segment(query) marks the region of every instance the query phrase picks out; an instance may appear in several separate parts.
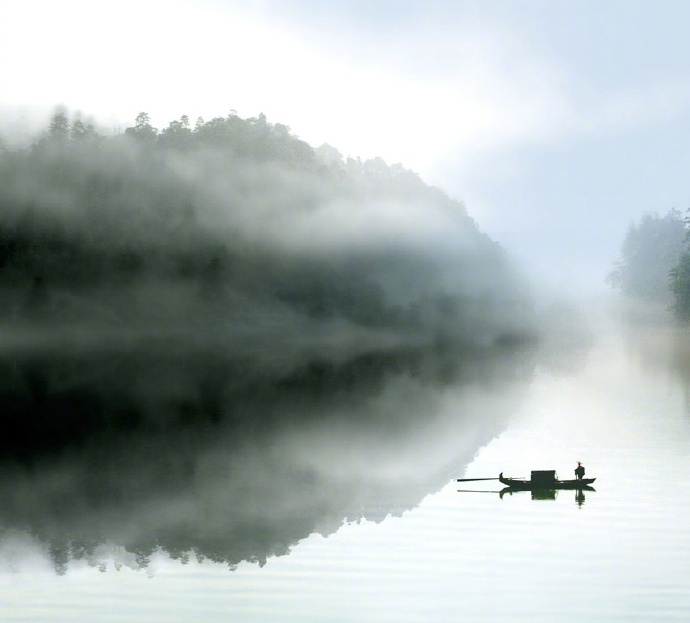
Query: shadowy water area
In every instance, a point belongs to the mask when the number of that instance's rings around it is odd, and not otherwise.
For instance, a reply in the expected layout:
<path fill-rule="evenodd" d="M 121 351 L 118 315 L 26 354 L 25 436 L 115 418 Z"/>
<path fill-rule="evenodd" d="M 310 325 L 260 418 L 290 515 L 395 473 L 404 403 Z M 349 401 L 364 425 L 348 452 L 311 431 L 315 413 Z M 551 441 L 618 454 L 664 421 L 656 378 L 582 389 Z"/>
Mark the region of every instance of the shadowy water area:
<path fill-rule="evenodd" d="M 42 544 L 58 573 L 66 574 L 72 560 L 82 559 L 97 567 L 108 560 L 109 545 L 120 548 L 122 560 L 143 568 L 157 551 L 176 559 L 207 559 L 235 566 L 243 561 L 259 562 L 288 553 L 297 542 L 315 532 L 328 535 L 349 520 L 380 520 L 413 508 L 425 495 L 442 487 L 478 449 L 505 426 L 511 407 L 519 401 L 532 370 L 524 347 L 460 352 L 409 347 L 345 353 L 329 347 L 318 357 L 311 350 L 298 359 L 270 345 L 232 357 L 225 353 L 243 349 L 219 340 L 213 350 L 200 343 L 144 341 L 136 351 L 115 341 L 108 347 L 18 355 L 3 359 L 2 417 L 0 490 L 3 498 L 0 520 L 5 531 L 23 531 Z"/>

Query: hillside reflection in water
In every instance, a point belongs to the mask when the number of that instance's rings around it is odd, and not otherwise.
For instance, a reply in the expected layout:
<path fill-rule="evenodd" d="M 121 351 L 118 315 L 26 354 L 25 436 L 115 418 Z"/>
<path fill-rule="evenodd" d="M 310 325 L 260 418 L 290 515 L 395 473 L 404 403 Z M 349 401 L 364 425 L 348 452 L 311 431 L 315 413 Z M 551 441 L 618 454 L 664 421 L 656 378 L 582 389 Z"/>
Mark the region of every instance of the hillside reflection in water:
<path fill-rule="evenodd" d="M 470 461 L 479 448 L 502 431 L 519 403 L 534 369 L 529 347 L 510 345 L 460 351 L 393 347 L 334 354 L 334 350 L 306 351 L 298 358 L 265 351 L 190 346 L 182 341 L 150 342 L 132 350 L 115 340 L 106 347 L 12 355 L 2 362 L 2 412 L 0 490 L 0 521 L 4 542 L 13 544 L 12 552 L 39 545 L 62 575 L 76 559 L 99 568 L 146 567 L 156 552 L 184 562 L 192 557 L 226 563 L 233 568 L 244 560 L 264 564 L 268 558 L 287 554 L 296 543 L 313 533 L 330 534 L 346 522 L 365 519 L 377 522 L 415 506 L 428 494 L 439 490 Z M 228 349 L 242 355 L 225 356 Z"/>

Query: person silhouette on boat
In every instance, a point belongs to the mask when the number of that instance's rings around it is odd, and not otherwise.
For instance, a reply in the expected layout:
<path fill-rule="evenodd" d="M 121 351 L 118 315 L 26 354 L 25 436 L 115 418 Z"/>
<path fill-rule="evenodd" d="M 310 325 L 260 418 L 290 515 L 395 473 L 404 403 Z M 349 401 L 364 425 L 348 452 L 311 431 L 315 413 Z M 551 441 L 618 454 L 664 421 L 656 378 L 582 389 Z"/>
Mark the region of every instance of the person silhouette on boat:
<path fill-rule="evenodd" d="M 578 480 L 582 480 L 585 474 L 585 469 L 581 462 L 579 461 L 578 460 L 576 469 L 574 471 L 575 475 Z"/>

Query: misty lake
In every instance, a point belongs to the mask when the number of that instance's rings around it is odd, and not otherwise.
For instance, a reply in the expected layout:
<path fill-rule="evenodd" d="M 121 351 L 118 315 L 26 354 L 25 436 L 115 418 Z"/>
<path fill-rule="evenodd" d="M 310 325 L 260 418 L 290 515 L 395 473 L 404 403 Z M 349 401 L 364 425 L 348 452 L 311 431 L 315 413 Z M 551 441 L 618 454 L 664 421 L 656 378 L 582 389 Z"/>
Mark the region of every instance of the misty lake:
<path fill-rule="evenodd" d="M 217 353 L 211 338 L 196 350 L 161 336 L 136 352 L 116 336 L 96 346 L 86 340 L 72 353 L 45 352 L 45 339 L 28 354 L 3 358 L 4 393 L 16 390 L 8 417 L 21 418 L 20 430 L 3 429 L 0 481 L 0 620 L 8 622 L 203 621 L 263 622 L 538 621 L 687 621 L 690 616 L 690 489 L 684 477 L 690 472 L 690 333 L 610 309 L 586 320 L 574 337 L 565 327 L 538 346 L 514 344 L 469 353 L 426 352 L 362 338 L 345 349 L 333 332 L 292 352 L 276 338 L 266 356 L 255 355 L 255 341 L 238 337 L 232 360 Z M 534 499 L 530 492 L 501 495 L 496 482 L 456 483 L 455 478 L 528 476 L 531 469 L 555 469 L 569 479 L 578 459 L 597 480 L 592 492 L 559 491 L 550 499 Z M 313 345 L 327 338 L 329 357 Z"/>

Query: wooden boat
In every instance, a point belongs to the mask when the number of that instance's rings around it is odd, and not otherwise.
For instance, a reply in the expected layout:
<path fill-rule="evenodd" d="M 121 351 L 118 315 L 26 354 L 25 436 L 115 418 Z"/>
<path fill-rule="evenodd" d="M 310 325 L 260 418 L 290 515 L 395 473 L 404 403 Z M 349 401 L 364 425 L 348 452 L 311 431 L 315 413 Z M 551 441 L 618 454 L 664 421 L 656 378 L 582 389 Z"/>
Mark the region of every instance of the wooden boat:
<path fill-rule="evenodd" d="M 501 483 L 514 490 L 532 490 L 545 489 L 549 490 L 562 489 L 585 489 L 594 482 L 597 478 L 586 478 L 570 480 L 558 480 L 555 470 L 549 470 L 547 471 L 532 471 L 530 480 L 507 478 L 501 472 L 498 479 Z"/>

